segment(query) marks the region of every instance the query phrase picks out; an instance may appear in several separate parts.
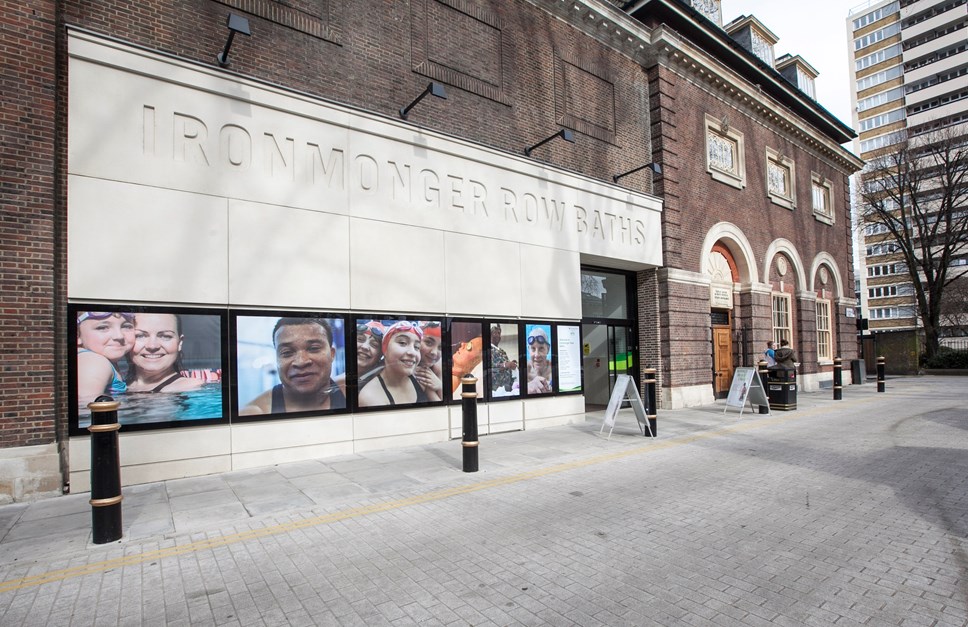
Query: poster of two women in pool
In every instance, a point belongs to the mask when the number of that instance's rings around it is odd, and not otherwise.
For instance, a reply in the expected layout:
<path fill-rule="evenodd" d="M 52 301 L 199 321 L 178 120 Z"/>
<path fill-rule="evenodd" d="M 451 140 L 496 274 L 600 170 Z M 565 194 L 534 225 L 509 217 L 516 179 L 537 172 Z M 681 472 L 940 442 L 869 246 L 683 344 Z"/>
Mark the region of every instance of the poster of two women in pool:
<path fill-rule="evenodd" d="M 464 353 L 475 346 L 480 352 L 485 326 L 482 322 L 453 322 L 450 331 L 461 336 L 453 355 L 447 353 L 450 375 L 445 377 L 442 367 L 445 337 L 443 320 L 309 313 L 234 312 L 231 330 L 227 311 L 190 308 L 74 304 L 69 307 L 70 337 L 76 338 L 76 357 L 69 368 L 69 385 L 73 396 L 71 434 L 85 434 L 92 421 L 88 404 L 105 394 L 121 402 L 118 421 L 130 430 L 226 421 L 230 402 L 238 420 L 255 420 L 276 415 L 304 415 L 346 411 L 348 395 L 353 395 L 358 409 L 432 403 L 454 398 L 453 371 L 468 365 Z M 528 333 L 550 337 L 552 325 L 525 325 Z M 347 354 L 356 358 L 348 373 Z M 355 351 L 347 351 L 347 341 L 355 342 Z"/>

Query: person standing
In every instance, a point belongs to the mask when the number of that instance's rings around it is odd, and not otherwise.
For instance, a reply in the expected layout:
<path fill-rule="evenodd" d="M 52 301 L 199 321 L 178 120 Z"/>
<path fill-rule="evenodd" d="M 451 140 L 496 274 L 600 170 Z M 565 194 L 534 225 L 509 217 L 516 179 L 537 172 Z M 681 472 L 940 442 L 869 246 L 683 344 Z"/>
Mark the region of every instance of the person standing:
<path fill-rule="evenodd" d="M 767 347 L 763 354 L 768 367 L 772 367 L 776 366 L 775 352 L 774 347 L 774 342 L 771 340 L 766 343 Z"/>
<path fill-rule="evenodd" d="M 780 343 L 780 348 L 775 351 L 774 357 L 776 361 L 776 366 L 782 368 L 789 370 L 795 370 L 796 368 L 797 357 L 792 348 L 790 348 L 788 340 L 782 339 Z"/>

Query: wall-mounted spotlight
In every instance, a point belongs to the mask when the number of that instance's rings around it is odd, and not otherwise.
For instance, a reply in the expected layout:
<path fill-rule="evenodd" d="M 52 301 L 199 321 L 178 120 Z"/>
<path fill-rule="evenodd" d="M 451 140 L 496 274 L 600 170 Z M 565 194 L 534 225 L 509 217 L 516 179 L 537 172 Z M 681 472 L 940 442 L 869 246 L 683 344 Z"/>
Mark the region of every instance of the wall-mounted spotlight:
<path fill-rule="evenodd" d="M 623 173 L 613 176 L 613 182 L 617 182 L 621 178 L 637 172 L 644 169 L 650 169 L 654 174 L 661 175 L 662 173 L 662 168 L 660 164 L 653 162 L 633 169 Z"/>
<path fill-rule="evenodd" d="M 542 145 L 560 136 L 565 141 L 571 143 L 575 143 L 573 131 L 567 129 L 562 129 L 556 133 L 532 146 L 525 148 L 524 153 L 526 156 L 530 156 L 531 152 Z"/>
<path fill-rule="evenodd" d="M 230 32 L 222 52 L 216 56 L 218 63 L 221 67 L 225 67 L 229 65 L 228 56 L 235 34 L 239 33 L 247 36 L 251 36 L 248 19 L 231 13 L 230 12 L 227 22 L 227 26 Z"/>
<path fill-rule="evenodd" d="M 411 103 L 399 110 L 400 117 L 403 119 L 407 119 L 409 111 L 427 95 L 431 95 L 438 98 L 447 99 L 447 96 L 443 85 L 439 83 L 432 81 L 423 92 L 416 97 Z"/>

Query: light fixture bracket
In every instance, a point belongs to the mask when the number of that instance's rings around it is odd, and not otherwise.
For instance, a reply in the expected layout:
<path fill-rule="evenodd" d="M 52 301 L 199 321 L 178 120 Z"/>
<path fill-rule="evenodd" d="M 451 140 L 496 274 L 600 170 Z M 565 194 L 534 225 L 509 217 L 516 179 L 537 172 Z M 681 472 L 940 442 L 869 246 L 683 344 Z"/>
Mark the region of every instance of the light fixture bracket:
<path fill-rule="evenodd" d="M 217 61 L 220 67 L 226 67 L 229 65 L 228 54 L 233 42 L 235 34 L 238 33 L 247 36 L 251 35 L 248 19 L 230 12 L 227 19 L 227 26 L 229 30 L 229 35 L 222 52 L 217 55 Z"/>
<path fill-rule="evenodd" d="M 402 119 L 406 120 L 408 117 L 409 111 L 425 97 L 429 95 L 442 99 L 448 99 L 443 84 L 433 81 L 428 84 L 427 88 L 416 97 L 411 103 L 404 107 L 399 109 L 399 114 Z"/>
<path fill-rule="evenodd" d="M 532 151 L 546 143 L 560 136 L 564 141 L 571 143 L 575 142 L 573 130 L 563 128 L 552 135 L 529 147 L 525 148 L 524 153 L 526 156 L 530 156 Z"/>

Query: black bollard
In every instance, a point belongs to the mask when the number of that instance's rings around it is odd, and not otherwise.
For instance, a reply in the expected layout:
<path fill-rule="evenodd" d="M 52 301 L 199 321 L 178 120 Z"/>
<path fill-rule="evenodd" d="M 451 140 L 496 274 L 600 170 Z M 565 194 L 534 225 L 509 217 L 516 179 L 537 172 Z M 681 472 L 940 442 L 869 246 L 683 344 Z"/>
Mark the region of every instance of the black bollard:
<path fill-rule="evenodd" d="M 837 357 L 834 359 L 833 382 L 833 400 L 842 400 L 842 358 Z"/>
<path fill-rule="evenodd" d="M 762 389 L 764 395 L 767 395 L 768 386 L 767 381 L 769 372 L 767 362 L 761 359 L 758 363 L 758 375 L 760 379 Z M 769 414 L 770 410 L 768 405 L 762 405 L 758 405 L 758 414 Z"/>
<path fill-rule="evenodd" d="M 463 459 L 463 472 L 477 472 L 479 464 L 479 449 L 477 415 L 477 399 L 476 384 L 478 379 L 469 373 L 462 378 L 462 437 Z"/>
<path fill-rule="evenodd" d="M 91 496 L 93 540 L 94 544 L 102 544 L 119 540 L 122 536 L 122 500 L 118 437 L 118 432 L 121 426 L 118 420 L 118 410 L 120 403 L 103 394 L 87 406 L 91 411 L 91 425 L 88 429 L 91 434 Z"/>
<path fill-rule="evenodd" d="M 885 373 L 885 357 L 881 356 L 877 356 L 877 392 L 886 392 Z"/>
<path fill-rule="evenodd" d="M 644 369 L 645 379 L 646 412 L 651 434 L 651 437 L 657 437 L 657 415 L 656 376 L 657 370 L 653 368 Z"/>

